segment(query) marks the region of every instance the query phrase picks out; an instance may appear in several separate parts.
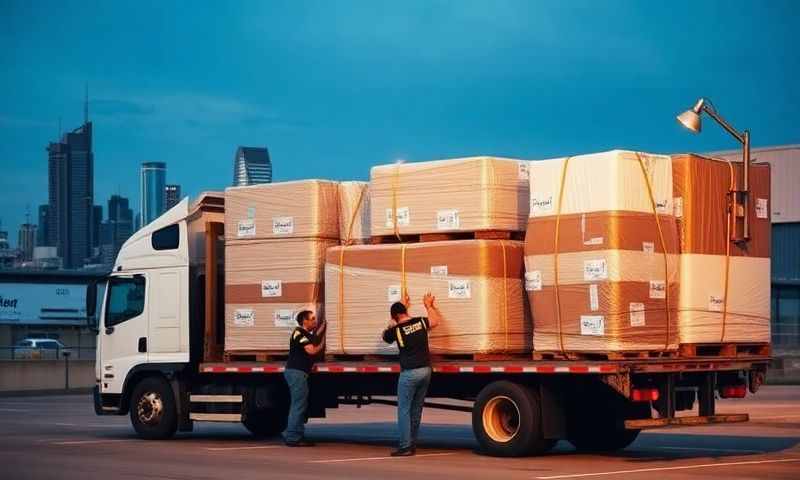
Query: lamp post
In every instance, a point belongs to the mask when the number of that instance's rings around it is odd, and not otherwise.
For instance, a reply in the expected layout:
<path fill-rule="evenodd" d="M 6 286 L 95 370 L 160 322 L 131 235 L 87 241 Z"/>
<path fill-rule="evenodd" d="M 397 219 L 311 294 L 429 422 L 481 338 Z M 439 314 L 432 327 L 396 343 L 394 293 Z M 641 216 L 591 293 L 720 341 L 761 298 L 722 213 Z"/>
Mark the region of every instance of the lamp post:
<path fill-rule="evenodd" d="M 743 217 L 742 237 L 737 236 L 733 231 L 731 240 L 737 243 L 750 241 L 749 219 L 750 189 L 749 185 L 750 165 L 750 134 L 748 130 L 738 131 L 719 115 L 711 102 L 701 97 L 691 109 L 684 112 L 676 117 L 679 123 L 694 133 L 700 133 L 702 124 L 701 115 L 704 112 L 712 118 L 725 130 L 733 136 L 742 144 L 743 152 L 743 181 L 740 189 L 737 180 L 737 189 L 732 191 L 733 199 L 733 212 L 734 218 Z M 740 214 L 738 207 L 741 203 L 743 212 Z"/>

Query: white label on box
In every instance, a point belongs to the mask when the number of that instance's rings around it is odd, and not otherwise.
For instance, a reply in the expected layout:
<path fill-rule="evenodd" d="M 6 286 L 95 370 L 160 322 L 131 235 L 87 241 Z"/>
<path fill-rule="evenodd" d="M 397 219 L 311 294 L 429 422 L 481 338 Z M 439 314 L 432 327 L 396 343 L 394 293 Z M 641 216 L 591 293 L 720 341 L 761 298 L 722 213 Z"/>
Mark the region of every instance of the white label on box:
<path fill-rule="evenodd" d="M 604 237 L 594 237 L 590 239 L 585 241 L 584 240 L 584 245 L 602 245 L 604 241 Z"/>
<path fill-rule="evenodd" d="M 587 315 L 583 315 L 580 317 L 581 331 L 581 335 L 602 336 L 604 335 L 604 316 Z"/>
<path fill-rule="evenodd" d="M 654 242 L 643 242 L 642 244 L 642 248 L 643 252 L 648 254 L 652 254 L 656 251 L 655 250 Z"/>
<path fill-rule="evenodd" d="M 630 323 L 631 327 L 640 327 L 645 326 L 645 305 L 642 303 L 629 303 L 629 315 Z"/>
<path fill-rule="evenodd" d="M 402 290 L 400 285 L 390 285 L 387 289 L 387 296 L 389 303 L 393 303 L 402 301 Z"/>
<path fill-rule="evenodd" d="M 525 272 L 525 291 L 537 291 L 542 290 L 542 282 L 541 271 L 537 270 Z"/>
<path fill-rule="evenodd" d="M 682 197 L 674 197 L 673 202 L 673 208 L 674 216 L 678 218 L 682 218 L 683 214 L 683 201 Z"/>
<path fill-rule="evenodd" d="M 256 210 L 255 207 L 251 207 L 253 206 L 247 208 L 247 218 L 250 219 L 254 219 L 255 217 Z"/>
<path fill-rule="evenodd" d="M 255 221 L 252 219 L 245 220 L 238 221 L 237 236 L 240 237 L 252 237 L 256 235 L 256 230 Z"/>
<path fill-rule="evenodd" d="M 440 265 L 436 266 L 431 266 L 431 270 L 430 270 L 432 278 L 433 277 L 447 277 L 448 275 L 448 266 L 446 265 Z"/>
<path fill-rule="evenodd" d="M 541 198 L 531 197 L 531 201 L 530 210 L 532 216 L 541 215 L 546 215 L 550 214 L 553 210 L 553 197 L 552 195 L 546 198 Z"/>
<path fill-rule="evenodd" d="M 471 298 L 471 285 L 469 280 L 450 280 L 448 283 L 448 297 L 458 299 L 467 299 Z"/>
<path fill-rule="evenodd" d="M 591 284 L 589 289 L 590 297 L 590 311 L 597 311 L 599 308 L 598 287 L 597 284 Z"/>
<path fill-rule="evenodd" d="M 710 295 L 709 298 L 709 308 L 708 306 L 709 311 L 721 312 L 723 309 L 724 301 L 724 297 L 714 295 Z"/>
<path fill-rule="evenodd" d="M 584 260 L 584 281 L 593 281 L 608 279 L 607 264 L 605 259 L 597 259 L 593 260 Z"/>
<path fill-rule="evenodd" d="M 669 208 L 669 204 L 667 199 L 661 199 L 663 200 L 656 201 L 656 212 L 658 213 L 665 214 L 669 213 L 668 208 Z"/>
<path fill-rule="evenodd" d="M 756 205 L 755 209 L 757 218 L 767 219 L 769 215 L 768 206 L 768 199 L 760 198 L 756 198 Z"/>
<path fill-rule="evenodd" d="M 398 208 L 397 207 L 398 226 L 406 226 L 410 225 L 410 211 L 408 207 L 402 207 Z M 386 227 L 390 228 L 394 227 L 393 214 L 393 209 L 386 209 Z"/>
<path fill-rule="evenodd" d="M 529 180 L 529 163 L 526 161 L 519 161 L 518 166 L 518 176 L 519 180 L 525 180 L 525 181 Z"/>
<path fill-rule="evenodd" d="M 294 232 L 294 228 L 293 217 L 273 217 L 273 234 L 291 234 Z"/>
<path fill-rule="evenodd" d="M 437 230 L 445 230 L 460 229 L 460 222 L 458 210 L 454 209 L 449 209 L 445 210 L 441 210 L 437 211 Z"/>
<path fill-rule="evenodd" d="M 295 318 L 295 311 L 288 309 L 279 309 L 274 312 L 274 326 L 280 328 L 294 328 L 297 324 Z"/>
<path fill-rule="evenodd" d="M 240 327 L 253 327 L 254 325 L 255 318 L 253 309 L 235 309 L 233 317 L 233 322 L 235 326 Z"/>
<path fill-rule="evenodd" d="M 649 290 L 649 297 L 652 299 L 666 299 L 666 285 L 665 281 L 651 280 Z"/>
<path fill-rule="evenodd" d="M 261 282 L 261 297 L 282 297 L 282 280 L 265 280 Z"/>

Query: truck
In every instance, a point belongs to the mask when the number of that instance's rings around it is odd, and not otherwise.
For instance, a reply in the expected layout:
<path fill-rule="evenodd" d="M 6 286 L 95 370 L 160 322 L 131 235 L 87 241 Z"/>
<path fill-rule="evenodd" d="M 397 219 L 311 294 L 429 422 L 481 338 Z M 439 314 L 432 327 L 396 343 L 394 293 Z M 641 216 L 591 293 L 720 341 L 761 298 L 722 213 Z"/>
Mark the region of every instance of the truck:
<path fill-rule="evenodd" d="M 283 376 L 284 362 L 264 356 L 245 360 L 224 356 L 224 193 L 205 192 L 192 202 L 186 199 L 134 234 L 121 248 L 110 275 L 88 287 L 86 307 L 90 325 L 97 333 L 95 411 L 98 415 L 129 415 L 134 430 L 143 439 L 166 439 L 178 432 L 191 432 L 194 422 L 240 422 L 257 437 L 276 436 L 285 429 L 290 396 Z M 582 451 L 615 451 L 632 444 L 641 430 L 679 426 L 690 426 L 748 421 L 748 414 L 716 414 L 716 398 L 744 398 L 748 391 L 754 394 L 763 383 L 770 358 L 769 345 L 728 344 L 699 346 L 690 355 L 548 358 L 533 355 L 512 357 L 435 358 L 428 397 L 435 400 L 425 406 L 472 412 L 472 428 L 480 449 L 494 456 L 542 455 L 563 438 Z M 343 405 L 394 404 L 399 367 L 395 357 L 339 358 L 328 356 L 315 364 L 311 379 L 308 417 L 324 418 L 327 410 Z"/>

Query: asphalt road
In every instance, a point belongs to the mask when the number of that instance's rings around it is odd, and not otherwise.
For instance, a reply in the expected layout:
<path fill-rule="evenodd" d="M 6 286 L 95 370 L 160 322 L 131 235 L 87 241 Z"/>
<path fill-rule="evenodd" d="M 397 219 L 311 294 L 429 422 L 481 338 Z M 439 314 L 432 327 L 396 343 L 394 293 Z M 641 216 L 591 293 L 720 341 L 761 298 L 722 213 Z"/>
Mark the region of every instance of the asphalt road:
<path fill-rule="evenodd" d="M 168 441 L 146 441 L 136 438 L 127 417 L 95 417 L 89 396 L 0 397 L 0 478 L 7 479 L 192 479 L 282 479 L 357 478 L 382 479 L 444 478 L 509 480 L 518 479 L 624 478 L 629 479 L 726 478 L 800 478 L 800 387 L 765 387 L 756 395 L 743 400 L 720 401 L 719 413 L 751 413 L 751 423 L 652 431 L 641 434 L 633 445 L 613 455 L 589 455 L 576 453 L 567 442 L 560 442 L 548 456 L 513 459 L 492 458 L 476 454 L 468 413 L 426 410 L 417 457 L 393 458 L 387 456 L 395 441 L 394 408 L 385 406 L 347 407 L 331 411 L 327 420 L 312 419 L 307 431 L 308 437 L 319 442 L 316 448 L 290 449 L 275 441 L 254 441 L 240 425 L 197 423 L 194 432 Z"/>

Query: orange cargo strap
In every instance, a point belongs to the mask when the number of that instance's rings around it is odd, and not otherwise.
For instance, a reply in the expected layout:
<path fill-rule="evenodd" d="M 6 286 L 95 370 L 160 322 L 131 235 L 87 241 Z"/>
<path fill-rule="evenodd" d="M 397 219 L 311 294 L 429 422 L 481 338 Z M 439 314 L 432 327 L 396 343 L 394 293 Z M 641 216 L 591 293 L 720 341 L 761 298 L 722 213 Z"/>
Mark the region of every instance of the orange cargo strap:
<path fill-rule="evenodd" d="M 508 287 L 507 258 L 506 245 L 504 241 L 500 239 L 500 244 L 502 249 L 503 261 L 503 313 L 504 335 L 504 350 L 507 352 L 509 348 L 508 333 L 509 333 L 508 322 Z"/>
<path fill-rule="evenodd" d="M 337 309 L 339 325 L 339 336 L 342 353 L 346 355 L 344 339 L 345 322 L 344 313 L 344 258 L 346 247 L 352 244 L 352 232 L 353 226 L 361 208 L 365 191 L 367 187 L 364 185 L 360 190 L 357 204 L 350 219 L 345 240 L 340 250 L 339 263 L 339 277 L 338 300 Z"/>
<path fill-rule="evenodd" d="M 560 350 L 564 352 L 564 347 L 562 323 L 561 308 L 559 293 L 559 271 L 558 266 L 560 223 L 562 201 L 568 164 L 571 157 L 566 157 L 563 164 L 561 173 L 558 199 L 558 203 L 556 211 L 556 219 L 554 239 L 554 287 L 559 343 Z"/>
<path fill-rule="evenodd" d="M 404 300 L 407 294 L 406 269 L 406 244 L 401 244 L 401 301 Z"/>
<path fill-rule="evenodd" d="M 360 189 L 358 200 L 348 225 L 347 234 L 345 238 L 345 245 L 349 245 L 352 244 L 352 230 L 356 219 L 360 211 L 363 201 L 364 194 L 368 186 L 364 185 Z"/>
<path fill-rule="evenodd" d="M 397 204 L 397 190 L 399 182 L 400 170 L 400 165 L 396 164 L 394 174 L 392 180 L 392 221 L 394 234 L 398 240 L 400 240 L 399 225 L 397 214 L 398 207 Z"/>
<path fill-rule="evenodd" d="M 720 343 L 724 342 L 726 330 L 727 308 L 729 289 L 730 255 L 731 257 L 731 220 L 736 221 L 734 216 L 736 207 L 736 198 L 734 192 L 736 186 L 735 171 L 731 162 L 727 160 L 730 173 L 729 195 L 733 197 L 733 205 L 729 206 L 726 218 L 726 254 L 724 278 L 724 292 L 722 318 L 721 333 Z"/>
<path fill-rule="evenodd" d="M 663 252 L 665 280 L 665 309 L 667 320 L 665 343 L 665 349 L 669 348 L 671 332 L 670 297 L 669 296 L 670 285 L 669 272 L 669 263 L 666 245 L 659 217 L 651 183 L 640 152 L 636 152 L 637 159 L 643 175 L 647 189 L 649 198 L 655 221 L 659 238 L 659 242 Z"/>

